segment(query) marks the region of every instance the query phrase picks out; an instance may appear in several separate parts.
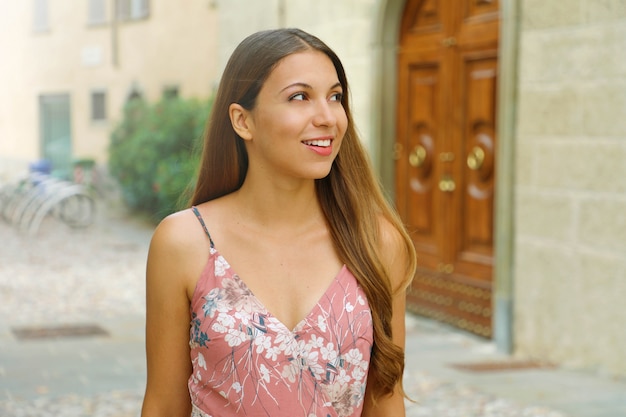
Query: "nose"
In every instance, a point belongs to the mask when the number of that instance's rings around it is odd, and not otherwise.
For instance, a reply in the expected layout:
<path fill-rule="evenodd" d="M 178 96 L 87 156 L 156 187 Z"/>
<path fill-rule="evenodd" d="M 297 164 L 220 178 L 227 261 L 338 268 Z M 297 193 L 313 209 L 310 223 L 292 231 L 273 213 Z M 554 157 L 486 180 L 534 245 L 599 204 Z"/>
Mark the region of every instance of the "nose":
<path fill-rule="evenodd" d="M 313 119 L 313 124 L 316 126 L 332 126 L 336 125 L 337 121 L 337 117 L 336 112 L 340 110 L 334 108 L 333 104 L 325 100 L 320 100 L 318 104 L 315 107 L 315 113 Z"/>

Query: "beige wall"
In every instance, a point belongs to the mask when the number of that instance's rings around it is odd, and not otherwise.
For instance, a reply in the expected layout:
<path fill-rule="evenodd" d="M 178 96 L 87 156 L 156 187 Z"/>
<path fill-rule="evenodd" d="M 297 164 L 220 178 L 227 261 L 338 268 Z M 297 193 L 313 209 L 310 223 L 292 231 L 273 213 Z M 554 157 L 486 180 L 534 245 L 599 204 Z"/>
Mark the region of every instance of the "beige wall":
<path fill-rule="evenodd" d="M 553 2 L 522 0 L 522 7 L 516 187 L 515 294 L 515 343 L 518 354 L 543 358 L 574 367 L 593 368 L 612 373 L 626 374 L 626 265 L 626 1 L 564 0 Z"/>
<path fill-rule="evenodd" d="M 0 100 L 0 175 L 6 177 L 21 162 L 31 161 L 41 156 L 40 150 L 38 97 L 43 94 L 66 93 L 70 94 L 73 156 L 77 158 L 94 158 L 101 162 L 106 161 L 110 130 L 119 118 L 123 104 L 135 84 L 150 101 L 159 99 L 165 86 L 178 86 L 181 96 L 205 98 L 211 94 L 217 75 L 216 53 L 217 31 L 215 12 L 210 2 L 202 0 L 187 1 L 184 7 L 168 0 L 151 0 L 148 19 L 118 23 L 116 49 L 114 45 L 111 18 L 113 1 L 107 0 L 109 23 L 91 27 L 87 22 L 87 1 L 49 0 L 49 31 L 33 32 L 32 1 L 8 2 L 0 16 L 0 26 L 5 29 L 0 41 L 3 60 L 0 66 L 0 79 L 7 82 Z M 107 121 L 94 123 L 90 118 L 91 105 L 90 96 L 93 90 L 107 91 Z M 117 49 L 117 66 L 113 61 Z"/>

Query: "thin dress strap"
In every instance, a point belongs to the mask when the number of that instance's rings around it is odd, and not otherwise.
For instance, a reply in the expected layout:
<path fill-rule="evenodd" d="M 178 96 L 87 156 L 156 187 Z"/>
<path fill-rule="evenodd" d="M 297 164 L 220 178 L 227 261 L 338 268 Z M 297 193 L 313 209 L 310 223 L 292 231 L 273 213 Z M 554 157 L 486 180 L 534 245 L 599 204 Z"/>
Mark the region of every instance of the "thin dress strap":
<path fill-rule="evenodd" d="M 211 248 L 214 248 L 214 243 L 202 217 L 196 206 L 191 206 L 192 210 L 196 216 L 204 230 L 209 239 Z"/>

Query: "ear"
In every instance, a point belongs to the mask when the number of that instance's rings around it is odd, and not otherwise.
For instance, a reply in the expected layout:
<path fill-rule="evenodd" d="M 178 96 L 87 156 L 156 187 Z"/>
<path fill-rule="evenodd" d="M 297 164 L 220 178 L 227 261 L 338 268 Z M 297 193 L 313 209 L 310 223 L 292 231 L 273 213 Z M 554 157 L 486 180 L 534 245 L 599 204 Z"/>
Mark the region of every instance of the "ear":
<path fill-rule="evenodd" d="M 242 139 L 247 140 L 251 140 L 253 137 L 251 128 L 254 127 L 250 116 L 250 112 L 237 103 L 232 103 L 229 107 L 229 115 L 231 122 L 232 126 L 235 131 Z"/>

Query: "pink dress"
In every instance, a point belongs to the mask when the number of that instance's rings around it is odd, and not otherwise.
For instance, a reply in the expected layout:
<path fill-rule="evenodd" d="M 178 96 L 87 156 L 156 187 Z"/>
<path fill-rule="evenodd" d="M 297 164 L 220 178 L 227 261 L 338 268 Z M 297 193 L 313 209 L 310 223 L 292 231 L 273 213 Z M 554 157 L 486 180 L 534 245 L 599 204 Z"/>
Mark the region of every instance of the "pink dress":
<path fill-rule="evenodd" d="M 191 313 L 190 343 L 193 371 L 188 383 L 193 408 L 192 417 L 268 416 L 275 417 L 341 417 L 361 415 L 373 338 L 371 314 L 366 297 L 351 272 L 344 266 L 310 313 L 292 331 L 272 315 L 254 295 L 215 248 L 207 229 L 195 206 L 194 211 L 208 236 L 211 245 L 209 258 L 195 289 L 190 307 Z"/>

